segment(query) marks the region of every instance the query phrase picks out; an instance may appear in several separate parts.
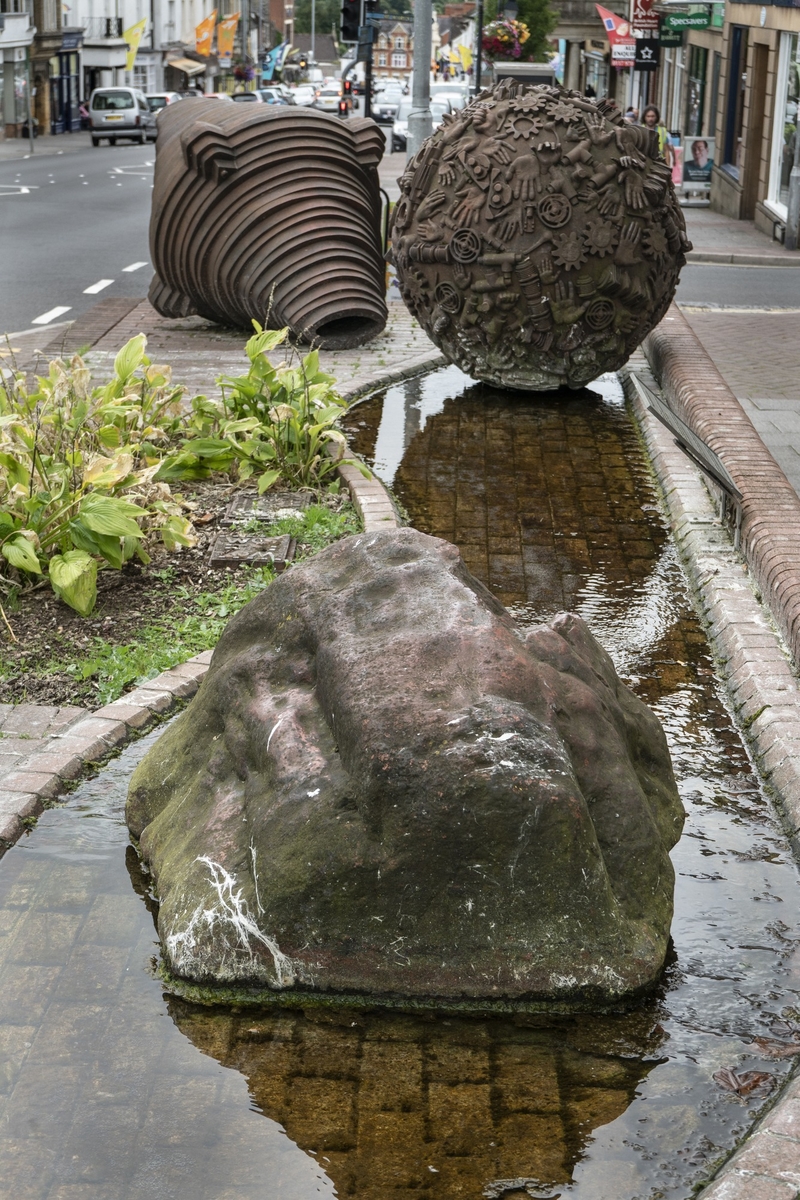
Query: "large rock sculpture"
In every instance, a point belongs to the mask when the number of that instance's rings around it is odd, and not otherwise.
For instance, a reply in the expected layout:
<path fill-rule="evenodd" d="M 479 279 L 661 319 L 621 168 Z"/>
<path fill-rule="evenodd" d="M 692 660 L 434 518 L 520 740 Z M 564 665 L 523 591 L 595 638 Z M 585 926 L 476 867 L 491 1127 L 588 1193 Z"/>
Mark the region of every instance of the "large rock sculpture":
<path fill-rule="evenodd" d="M 200 982 L 413 997 L 606 1001 L 653 985 L 664 963 L 671 920 L 674 877 L 668 854 L 684 821 L 663 732 L 654 714 L 619 681 L 611 662 L 580 619 L 567 614 L 522 636 L 503 607 L 467 572 L 453 545 L 408 529 L 348 538 L 284 575 L 229 622 L 198 696 L 145 757 L 131 781 L 126 819 L 154 876 L 160 934 L 169 971 Z"/>
<path fill-rule="evenodd" d="M 148 298 L 160 314 L 170 317 L 198 314 L 223 324 L 250 328 L 252 318 L 275 329 L 288 325 L 296 336 L 328 349 L 360 345 L 380 332 L 386 323 L 385 272 L 380 232 L 381 202 L 377 169 L 386 143 L 380 128 L 368 119 L 341 119 L 310 109 L 206 100 L 168 106 L 159 116 L 155 176 L 150 229 L 151 256 L 155 271 Z"/>
<path fill-rule="evenodd" d="M 402 195 L 394 214 L 392 243 L 403 299 L 439 348 L 469 375 L 499 386 L 535 390 L 582 386 L 606 371 L 617 370 L 668 309 L 689 244 L 667 165 L 659 155 L 657 134 L 643 126 L 627 124 L 611 101 L 594 102 L 556 87 L 504 83 L 481 95 L 441 126 L 412 159 L 400 181 Z"/>

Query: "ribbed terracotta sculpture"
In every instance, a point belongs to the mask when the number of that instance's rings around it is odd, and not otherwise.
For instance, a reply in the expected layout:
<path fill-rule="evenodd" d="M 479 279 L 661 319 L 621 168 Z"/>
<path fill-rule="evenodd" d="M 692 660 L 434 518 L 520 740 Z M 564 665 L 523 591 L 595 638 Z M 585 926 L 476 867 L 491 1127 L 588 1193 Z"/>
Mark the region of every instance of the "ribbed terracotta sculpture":
<path fill-rule="evenodd" d="M 253 318 L 276 329 L 288 325 L 296 336 L 327 349 L 361 345 L 381 331 L 386 322 L 385 275 L 380 234 L 381 205 L 377 169 L 384 147 L 384 135 L 371 120 L 342 120 L 314 110 L 194 100 L 169 106 L 160 114 L 150 235 L 152 261 L 156 272 L 150 289 L 149 300 L 161 314 L 171 317 L 198 314 L 222 324 L 249 327 Z"/>
<path fill-rule="evenodd" d="M 533 390 L 582 386 L 604 372 L 618 369 L 663 316 L 672 300 L 689 243 L 668 167 L 659 154 L 657 134 L 643 126 L 628 125 L 612 101 L 595 103 L 561 88 L 504 83 L 481 95 L 445 122 L 412 159 L 400 181 L 402 195 L 394 213 L 392 242 L 403 299 L 437 346 L 469 375 L 500 386 Z"/>

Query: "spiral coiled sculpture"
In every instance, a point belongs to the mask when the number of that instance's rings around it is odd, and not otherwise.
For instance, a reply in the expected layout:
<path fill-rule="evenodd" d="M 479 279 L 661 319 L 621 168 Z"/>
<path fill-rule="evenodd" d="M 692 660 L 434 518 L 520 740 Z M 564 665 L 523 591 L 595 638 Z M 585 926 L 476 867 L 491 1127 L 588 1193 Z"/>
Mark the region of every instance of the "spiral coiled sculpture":
<path fill-rule="evenodd" d="M 668 309 L 690 244 L 667 165 L 659 153 L 656 131 L 627 124 L 612 101 L 595 102 L 560 88 L 503 82 L 445 121 L 412 159 L 400 181 L 402 196 L 394 211 L 392 245 L 403 300 L 437 346 L 469 375 L 498 386 L 534 390 L 580 387 L 606 371 L 617 370 Z"/>
<path fill-rule="evenodd" d="M 381 203 L 377 167 L 384 150 L 384 135 L 370 119 L 341 120 L 314 110 L 195 100 L 169 106 L 159 115 L 150 239 L 154 276 L 148 298 L 159 313 L 170 318 L 197 314 L 224 325 L 248 327 L 254 319 L 273 328 L 288 326 L 296 337 L 327 349 L 361 345 L 382 331 L 387 318 L 384 266 L 380 232 Z"/>

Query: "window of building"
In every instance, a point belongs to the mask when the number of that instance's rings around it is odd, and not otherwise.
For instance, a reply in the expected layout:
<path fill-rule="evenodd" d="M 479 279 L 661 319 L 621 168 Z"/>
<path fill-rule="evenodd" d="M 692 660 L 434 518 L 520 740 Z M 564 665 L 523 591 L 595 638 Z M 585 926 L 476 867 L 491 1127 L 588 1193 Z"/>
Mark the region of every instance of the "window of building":
<path fill-rule="evenodd" d="M 705 103 L 708 50 L 702 46 L 691 45 L 689 55 L 688 74 L 686 136 L 692 137 L 699 136 L 703 133 L 703 122 Z"/>
<path fill-rule="evenodd" d="M 394 37 L 394 50 L 401 50 L 405 49 L 405 40 L 402 36 Z"/>
<path fill-rule="evenodd" d="M 386 49 L 388 45 L 388 40 L 385 34 L 380 34 L 378 40 L 378 46 L 382 49 Z"/>
<path fill-rule="evenodd" d="M 775 120 L 772 138 L 772 153 L 768 202 L 785 221 L 787 213 L 789 179 L 794 161 L 795 145 L 798 134 L 798 105 L 800 101 L 800 35 L 784 31 L 781 36 L 776 93 Z"/>
<path fill-rule="evenodd" d="M 729 173 L 738 178 L 741 160 L 747 68 L 748 28 L 741 26 L 731 26 L 731 33 L 727 87 L 724 147 L 724 164 Z"/>
<path fill-rule="evenodd" d="M 406 55 L 403 53 L 392 53 L 392 68 L 406 68 Z"/>
<path fill-rule="evenodd" d="M 379 53 L 378 58 L 378 65 L 384 68 L 387 64 L 387 55 L 384 53 Z"/>

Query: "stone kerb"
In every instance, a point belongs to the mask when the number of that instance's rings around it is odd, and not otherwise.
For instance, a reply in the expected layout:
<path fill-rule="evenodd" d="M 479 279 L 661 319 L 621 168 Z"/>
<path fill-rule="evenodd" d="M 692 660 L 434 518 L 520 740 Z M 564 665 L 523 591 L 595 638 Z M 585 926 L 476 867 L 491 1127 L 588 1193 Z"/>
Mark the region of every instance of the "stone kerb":
<path fill-rule="evenodd" d="M 675 304 L 658 327 L 645 340 L 642 346 L 672 408 L 722 459 L 743 496 L 742 548 L 763 596 L 789 646 L 796 664 L 800 662 L 800 499 L 756 431 L 742 407 Z"/>

